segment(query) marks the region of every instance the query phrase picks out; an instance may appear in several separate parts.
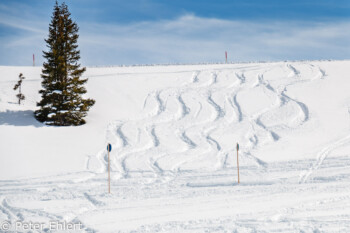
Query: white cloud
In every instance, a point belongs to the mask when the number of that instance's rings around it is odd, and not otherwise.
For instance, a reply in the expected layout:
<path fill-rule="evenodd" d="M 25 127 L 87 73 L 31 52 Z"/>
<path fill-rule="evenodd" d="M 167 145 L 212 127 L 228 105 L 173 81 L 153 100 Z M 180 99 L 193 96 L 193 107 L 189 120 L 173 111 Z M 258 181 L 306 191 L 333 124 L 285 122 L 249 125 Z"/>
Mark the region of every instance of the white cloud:
<path fill-rule="evenodd" d="M 29 23 L 34 21 L 32 21 L 28 22 L 28 21 L 24 19 L 20 19 L 13 17 L 5 15 L 4 15 L 0 13 L 0 24 L 5 25 L 5 26 L 26 31 L 36 33 L 45 33 L 45 29 L 44 31 L 42 27 L 44 25 L 41 23 L 40 27 L 36 26 L 40 23 L 36 22 L 35 22 L 34 26 Z"/>
<path fill-rule="evenodd" d="M 224 51 L 228 51 L 231 60 L 236 61 L 261 60 L 312 59 L 344 59 L 350 57 L 350 34 L 346 32 L 350 25 L 349 21 L 338 22 L 311 23 L 299 22 L 278 22 L 266 21 L 262 22 L 246 21 L 234 21 L 196 17 L 192 15 L 186 15 L 177 19 L 154 22 L 144 22 L 125 25 L 110 25 L 102 24 L 88 25 L 82 24 L 81 46 L 83 54 L 90 54 L 83 59 L 89 64 L 94 64 L 93 59 L 88 58 L 92 56 L 99 59 L 99 65 L 107 64 L 161 63 L 184 62 L 212 62 L 223 61 Z M 106 56 L 106 60 L 101 58 Z"/>
<path fill-rule="evenodd" d="M 83 65 L 104 65 L 158 63 L 218 62 L 224 60 L 224 51 L 228 51 L 230 60 L 234 61 L 322 59 L 345 59 L 350 57 L 350 35 L 347 31 L 350 27 L 350 21 L 324 22 L 320 23 L 289 21 L 278 22 L 274 21 L 235 21 L 197 17 L 193 15 L 185 15 L 177 19 L 134 23 L 128 24 L 94 24 L 79 22 L 80 30 L 80 36 L 79 41 Z M 26 20 L 26 23 L 21 22 L 13 24 L 5 24 L 17 28 L 24 28 L 30 41 L 12 37 L 10 42 L 0 38 L 0 51 L 12 44 L 12 48 L 5 51 L 9 57 L 21 56 L 23 52 L 29 51 L 33 48 L 44 48 L 45 44 L 43 38 L 48 34 L 43 32 L 43 28 L 47 30 L 49 22 L 42 26 L 42 22 L 32 23 Z M 19 47 L 21 51 L 16 51 L 15 47 Z M 5 63 L 3 59 L 0 63 Z"/>

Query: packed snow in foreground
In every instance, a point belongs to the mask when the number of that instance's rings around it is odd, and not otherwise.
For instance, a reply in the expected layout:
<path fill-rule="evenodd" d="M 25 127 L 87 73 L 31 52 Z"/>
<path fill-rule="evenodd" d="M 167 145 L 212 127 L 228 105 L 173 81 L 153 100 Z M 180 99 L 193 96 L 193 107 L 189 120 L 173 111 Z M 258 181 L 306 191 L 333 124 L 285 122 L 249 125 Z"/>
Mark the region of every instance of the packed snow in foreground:
<path fill-rule="evenodd" d="M 18 223 L 42 223 L 43 227 L 39 231 L 53 230 L 48 225 L 50 221 L 80 224 L 76 232 L 157 232 L 222 232 L 226 231 L 249 232 L 348 232 L 350 228 L 350 82 L 349 61 L 316 62 L 296 62 L 132 67 L 88 68 L 85 77 L 89 79 L 87 86 L 89 96 L 96 100 L 96 104 L 89 113 L 86 125 L 78 127 L 58 127 L 46 126 L 34 120 L 33 115 L 39 97 L 41 67 L 0 67 L 0 224 L 7 223 L 13 231 Z M 26 100 L 19 107 L 13 88 L 20 72 L 25 76 L 22 87 Z M 112 188 L 108 195 L 106 143 L 112 143 L 111 162 Z M 236 142 L 240 144 L 239 164 L 241 184 L 237 184 Z"/>

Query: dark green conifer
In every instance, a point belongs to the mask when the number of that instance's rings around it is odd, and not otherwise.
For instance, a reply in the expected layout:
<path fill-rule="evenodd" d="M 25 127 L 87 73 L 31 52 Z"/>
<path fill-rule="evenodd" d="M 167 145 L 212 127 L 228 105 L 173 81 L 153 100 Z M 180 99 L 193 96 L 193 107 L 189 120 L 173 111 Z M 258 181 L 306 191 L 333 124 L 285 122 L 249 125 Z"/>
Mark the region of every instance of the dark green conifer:
<path fill-rule="evenodd" d="M 17 83 L 15 85 L 13 89 L 15 90 L 19 89 L 19 94 L 16 95 L 16 96 L 18 99 L 18 103 L 20 106 L 21 100 L 25 100 L 25 96 L 23 95 L 21 91 L 22 83 L 22 82 L 25 78 L 21 72 L 19 75 L 19 79 Z"/>
<path fill-rule="evenodd" d="M 41 94 L 42 100 L 36 105 L 41 108 L 35 112 L 35 117 L 40 121 L 50 125 L 66 126 L 73 125 L 80 125 L 85 123 L 84 117 L 86 116 L 88 111 L 95 101 L 91 99 L 83 99 L 82 95 L 87 92 L 84 86 L 88 79 L 82 79 L 81 76 L 86 71 L 85 67 L 80 67 L 79 61 L 80 57 L 80 53 L 77 42 L 79 36 L 78 33 L 79 28 L 76 23 L 72 21 L 67 5 L 63 3 L 59 6 L 56 0 L 53 14 L 49 28 L 49 36 L 45 40 L 49 51 L 43 51 L 43 56 L 46 60 L 43 65 L 42 76 L 42 85 L 43 89 L 38 92 Z"/>

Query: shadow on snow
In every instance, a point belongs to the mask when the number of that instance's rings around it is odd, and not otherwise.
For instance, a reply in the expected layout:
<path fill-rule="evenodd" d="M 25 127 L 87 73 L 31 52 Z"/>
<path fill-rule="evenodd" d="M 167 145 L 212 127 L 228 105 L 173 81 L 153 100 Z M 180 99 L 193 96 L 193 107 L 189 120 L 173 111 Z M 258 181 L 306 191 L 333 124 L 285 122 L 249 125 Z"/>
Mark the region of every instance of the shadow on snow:
<path fill-rule="evenodd" d="M 30 126 L 41 127 L 45 126 L 45 125 L 36 120 L 34 116 L 34 112 L 30 110 L 18 111 L 14 111 L 8 110 L 5 112 L 0 112 L 0 125 L 4 125 L 23 126 Z"/>

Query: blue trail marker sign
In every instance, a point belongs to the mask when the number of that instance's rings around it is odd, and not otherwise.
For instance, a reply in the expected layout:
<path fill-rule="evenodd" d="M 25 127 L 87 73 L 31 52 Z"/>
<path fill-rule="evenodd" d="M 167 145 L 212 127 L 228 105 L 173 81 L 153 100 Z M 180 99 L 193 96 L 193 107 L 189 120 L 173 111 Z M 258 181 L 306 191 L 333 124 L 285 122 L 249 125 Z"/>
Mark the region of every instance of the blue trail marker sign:
<path fill-rule="evenodd" d="M 112 148 L 111 144 L 108 144 L 107 146 L 107 150 L 109 153 L 112 149 Z"/>

